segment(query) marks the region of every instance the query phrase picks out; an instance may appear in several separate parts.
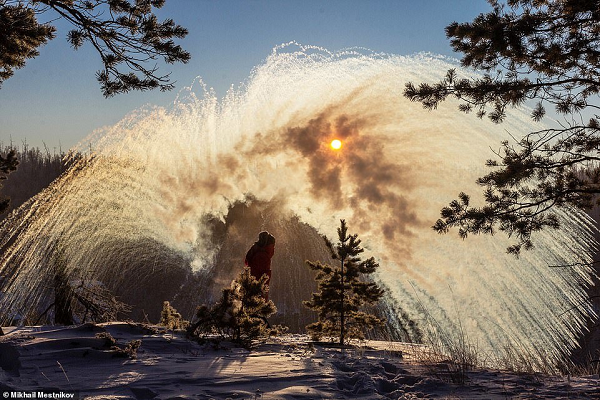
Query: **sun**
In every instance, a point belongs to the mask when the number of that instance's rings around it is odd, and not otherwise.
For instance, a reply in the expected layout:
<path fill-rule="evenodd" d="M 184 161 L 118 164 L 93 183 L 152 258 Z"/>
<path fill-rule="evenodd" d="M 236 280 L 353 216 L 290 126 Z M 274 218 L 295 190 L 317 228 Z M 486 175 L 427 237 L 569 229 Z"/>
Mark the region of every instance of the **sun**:
<path fill-rule="evenodd" d="M 330 144 L 333 149 L 338 150 L 342 147 L 342 142 L 340 140 L 336 139 L 332 141 L 331 144 Z"/>

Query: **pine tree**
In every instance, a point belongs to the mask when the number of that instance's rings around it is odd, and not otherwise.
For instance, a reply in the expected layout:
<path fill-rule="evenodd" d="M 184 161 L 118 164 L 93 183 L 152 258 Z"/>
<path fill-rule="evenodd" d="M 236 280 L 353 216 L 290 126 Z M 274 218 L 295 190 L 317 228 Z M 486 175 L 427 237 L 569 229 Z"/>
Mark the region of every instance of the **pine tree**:
<path fill-rule="evenodd" d="M 99 54 L 103 67 L 96 75 L 105 97 L 134 90 L 148 90 L 157 88 L 163 91 L 174 88 L 168 74 L 160 76 L 156 62 L 160 59 L 169 64 L 180 62 L 185 63 L 189 61 L 191 55 L 174 42 L 172 38 L 184 38 L 188 31 L 170 19 L 160 21 L 154 13 L 154 9 L 160 9 L 165 4 L 164 0 L 0 0 L 0 84 L 14 74 L 14 70 L 23 67 L 27 59 L 38 56 L 40 47 L 55 37 L 56 28 L 49 23 L 40 24 L 37 19 L 40 14 L 53 13 L 55 20 L 59 18 L 71 24 L 72 28 L 67 35 L 68 42 L 77 51 L 86 41 Z"/>
<path fill-rule="evenodd" d="M 173 329 L 171 330 L 180 329 L 185 329 L 189 324 L 175 308 L 171 305 L 169 301 L 163 301 L 163 308 L 161 314 L 160 325 L 164 326 L 168 329 Z"/>
<path fill-rule="evenodd" d="M 421 102 L 426 109 L 434 109 L 450 96 L 458 99 L 460 112 L 474 112 L 480 118 L 487 116 L 497 124 L 505 120 L 507 107 L 519 106 L 528 101 L 537 102 L 530 117 L 539 122 L 544 116 L 548 105 L 565 117 L 559 127 L 524 133 L 523 139 L 516 142 L 503 141 L 499 159 L 486 162 L 494 170 L 477 181 L 484 188 L 485 204 L 480 207 L 471 207 L 469 196 L 463 193 L 441 211 L 441 217 L 433 227 L 438 233 L 446 233 L 451 227 L 458 227 L 460 236 L 464 238 L 469 234 L 492 234 L 498 229 L 518 240 L 507 249 L 514 254 L 532 247 L 531 234 L 545 228 L 559 228 L 559 221 L 554 211 L 558 207 L 590 207 L 599 202 L 600 186 L 600 119 L 598 97 L 600 90 L 600 0 L 488 0 L 493 9 L 466 23 L 453 22 L 445 30 L 454 50 L 463 53 L 461 65 L 483 71 L 483 76 L 460 78 L 455 70 L 450 70 L 442 81 L 435 84 L 407 84 L 404 95 L 411 100 Z"/>
<path fill-rule="evenodd" d="M 268 278 L 265 274 L 258 280 L 250 274 L 250 268 L 245 268 L 231 284 L 230 287 L 223 289 L 220 300 L 211 307 L 204 305 L 199 307 L 197 313 L 197 322 L 190 327 L 189 331 L 192 336 L 203 336 L 211 334 L 217 334 L 230 340 L 246 344 L 255 339 L 269 334 L 273 331 L 269 327 L 266 319 L 277 311 L 274 302 L 265 300 L 264 294 L 269 290 L 266 282 Z"/>
<path fill-rule="evenodd" d="M 6 180 L 10 173 L 16 170 L 18 162 L 15 150 L 10 150 L 5 157 L 0 156 L 0 189 L 2 189 L 1 181 Z M 0 197 L 0 215 L 8 208 L 10 203 L 10 199 L 4 196 L 5 197 Z"/>
<path fill-rule="evenodd" d="M 363 261 L 358 256 L 364 251 L 357 234 L 349 235 L 346 223 L 342 218 L 338 230 L 338 241 L 335 245 L 324 237 L 325 242 L 330 250 L 332 258 L 339 261 L 339 266 L 332 266 L 319 262 L 307 261 L 308 266 L 313 270 L 318 272 L 315 278 L 318 282 L 319 293 L 313 293 L 311 300 L 304 302 L 305 306 L 318 313 L 318 321 L 307 326 L 307 330 L 313 337 L 318 338 L 324 336 L 338 336 L 340 345 L 344 345 L 346 338 L 364 338 L 364 331 L 382 324 L 380 319 L 362 310 L 364 306 L 376 303 L 383 295 L 384 291 L 375 283 L 361 280 L 361 277 L 374 273 L 379 265 L 373 257 Z"/>

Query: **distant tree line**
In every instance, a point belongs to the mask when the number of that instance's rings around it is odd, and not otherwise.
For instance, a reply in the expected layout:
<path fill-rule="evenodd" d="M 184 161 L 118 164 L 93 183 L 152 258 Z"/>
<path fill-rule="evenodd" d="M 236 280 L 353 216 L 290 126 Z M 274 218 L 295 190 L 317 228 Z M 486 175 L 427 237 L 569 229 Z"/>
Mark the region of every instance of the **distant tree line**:
<path fill-rule="evenodd" d="M 10 199 L 6 211 L 0 215 L 0 221 L 11 211 L 17 208 L 45 188 L 49 186 L 52 181 L 62 174 L 76 157 L 69 156 L 61 149 L 54 149 L 51 151 L 47 148 L 42 149 L 35 147 L 30 147 L 25 143 L 19 147 L 9 144 L 0 143 L 0 155 L 7 159 L 10 159 L 10 154 L 14 154 L 14 159 L 17 164 L 11 163 L 17 168 L 4 175 L 6 179 L 2 181 L 2 185 L 0 188 L 0 194 L 3 199 Z"/>

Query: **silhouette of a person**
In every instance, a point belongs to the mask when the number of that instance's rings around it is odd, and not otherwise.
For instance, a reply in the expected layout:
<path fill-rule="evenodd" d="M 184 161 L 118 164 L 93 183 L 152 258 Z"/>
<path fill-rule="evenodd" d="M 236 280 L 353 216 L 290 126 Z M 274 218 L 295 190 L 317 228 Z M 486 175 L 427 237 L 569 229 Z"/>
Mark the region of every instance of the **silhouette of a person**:
<path fill-rule="evenodd" d="M 271 259 L 274 255 L 275 239 L 268 231 L 263 231 L 259 233 L 258 239 L 247 252 L 245 259 L 245 265 L 249 267 L 251 275 L 258 279 L 259 279 L 265 274 L 268 276 L 267 285 L 269 285 L 271 276 Z M 265 299 L 268 300 L 268 291 L 265 295 Z"/>

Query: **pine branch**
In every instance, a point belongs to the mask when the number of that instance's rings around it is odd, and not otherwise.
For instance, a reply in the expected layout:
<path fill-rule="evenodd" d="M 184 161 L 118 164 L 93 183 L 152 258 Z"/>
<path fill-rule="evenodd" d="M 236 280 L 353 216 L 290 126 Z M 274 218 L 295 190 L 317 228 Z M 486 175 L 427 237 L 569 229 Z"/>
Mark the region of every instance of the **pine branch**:
<path fill-rule="evenodd" d="M 446 233 L 452 228 L 458 228 L 459 237 L 465 238 L 470 234 L 493 234 L 499 230 L 518 240 L 506 250 L 517 256 L 522 248 L 533 248 L 532 234 L 546 228 L 559 228 L 558 219 L 553 211 L 558 207 L 592 208 L 600 192 L 600 124 L 595 114 L 587 123 L 575 123 L 576 118 L 583 121 L 583 113 L 600 109 L 596 103 L 600 92 L 600 30 L 597 26 L 600 16 L 597 2 L 563 1 L 508 0 L 506 4 L 493 1 L 493 10 L 478 16 L 470 23 L 451 23 L 445 30 L 453 48 L 463 54 L 461 65 L 483 70 L 483 76 L 459 79 L 456 70 L 449 70 L 443 80 L 433 84 L 408 82 L 404 94 L 409 100 L 421 102 L 426 109 L 433 109 L 452 96 L 459 101 L 459 111 L 467 113 L 475 111 L 478 118 L 487 116 L 495 123 L 504 122 L 507 107 L 516 107 L 529 100 L 537 101 L 530 118 L 535 121 L 541 121 L 546 114 L 545 108 L 550 105 L 559 113 L 574 118 L 558 129 L 548 129 L 527 133 L 515 143 L 503 142 L 501 151 L 497 153 L 499 160 L 488 160 L 487 165 L 494 170 L 476 181 L 484 187 L 485 206 L 469 207 L 469 197 L 464 193 L 441 210 L 441 217 L 432 228 L 440 233 Z"/>
<path fill-rule="evenodd" d="M 73 26 L 66 38 L 75 50 L 88 41 L 99 55 L 104 68 L 96 73 L 105 97 L 133 90 L 148 90 L 152 89 L 169 90 L 174 87 L 169 74 L 160 75 L 155 61 L 161 58 L 165 63 L 172 64 L 178 62 L 187 63 L 191 55 L 173 42 L 172 38 L 184 38 L 188 31 L 170 19 L 159 21 L 153 12 L 153 8 L 161 8 L 165 1 L 101 0 L 92 1 L 74 0 L 32 0 L 27 3 L 0 6 L 0 83 L 12 75 L 14 68 L 21 68 L 24 64 L 25 59 L 38 56 L 37 48 L 54 38 L 54 26 L 37 24 L 36 15 L 53 12 Z M 23 24 L 23 29 L 19 30 L 14 28 L 15 23 Z"/>

